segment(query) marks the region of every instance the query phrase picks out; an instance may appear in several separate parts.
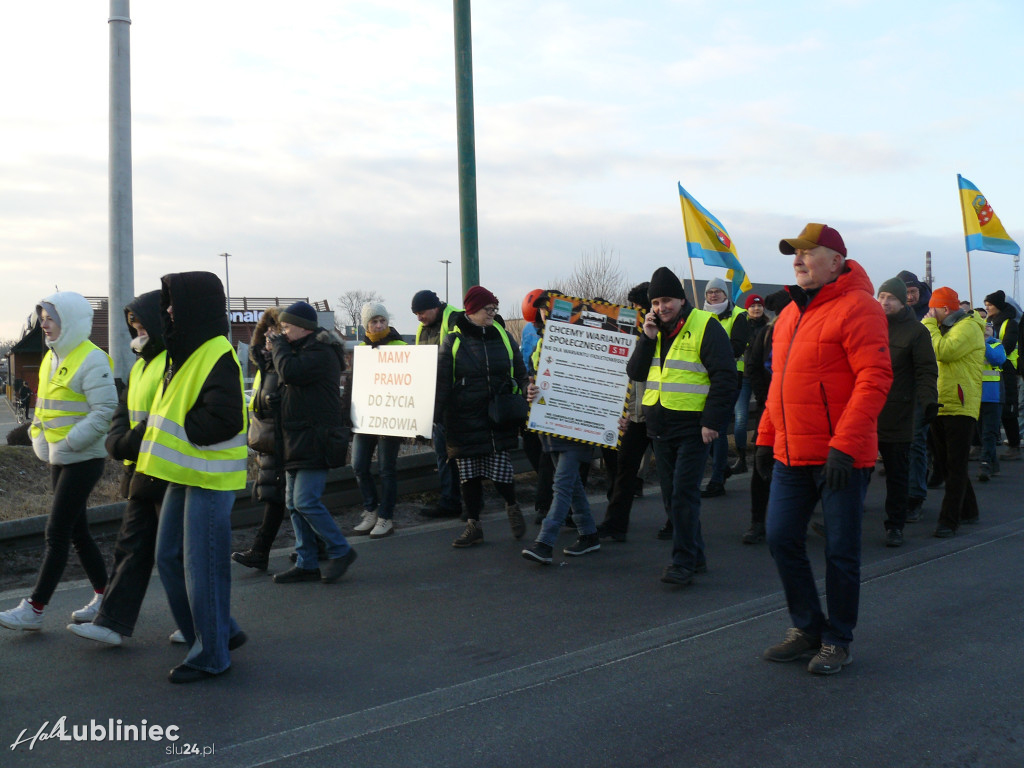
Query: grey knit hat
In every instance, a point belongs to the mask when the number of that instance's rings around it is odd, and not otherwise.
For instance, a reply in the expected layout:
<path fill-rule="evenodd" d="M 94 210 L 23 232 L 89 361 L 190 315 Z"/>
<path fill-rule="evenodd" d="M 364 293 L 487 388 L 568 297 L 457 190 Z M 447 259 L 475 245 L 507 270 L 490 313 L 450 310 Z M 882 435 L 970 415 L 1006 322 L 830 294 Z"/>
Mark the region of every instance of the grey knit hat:
<path fill-rule="evenodd" d="M 377 302 L 366 302 L 361 309 L 361 318 L 363 327 L 368 328 L 371 320 L 375 317 L 382 317 L 390 324 L 390 316 L 384 304 Z"/>

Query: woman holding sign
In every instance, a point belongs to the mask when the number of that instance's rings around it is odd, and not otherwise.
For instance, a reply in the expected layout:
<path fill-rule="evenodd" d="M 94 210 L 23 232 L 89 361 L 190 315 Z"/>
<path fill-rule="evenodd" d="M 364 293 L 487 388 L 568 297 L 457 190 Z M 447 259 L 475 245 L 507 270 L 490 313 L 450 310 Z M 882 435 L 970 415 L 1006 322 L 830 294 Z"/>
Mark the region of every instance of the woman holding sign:
<path fill-rule="evenodd" d="M 394 532 L 393 516 L 397 495 L 396 462 L 402 438 L 364 433 L 360 432 L 353 435 L 353 468 L 363 500 L 362 521 L 351 530 L 353 535 L 368 535 L 373 539 L 386 537 Z M 368 345 L 375 349 L 383 345 L 406 345 L 399 333 L 389 325 L 389 313 L 382 303 L 368 302 L 362 308 L 361 313 L 365 335 L 361 345 Z M 370 463 L 376 450 L 382 489 L 379 495 L 370 470 Z"/>
<path fill-rule="evenodd" d="M 466 313 L 456 321 L 456 330 L 443 340 L 439 352 L 434 421 L 446 425 L 448 456 L 457 460 L 467 524 L 463 532 L 452 544 L 457 548 L 469 547 L 483 542 L 480 514 L 483 507 L 483 479 L 490 479 L 505 502 L 512 533 L 517 540 L 525 534 L 526 526 L 515 496 L 513 467 L 508 451 L 517 446 L 519 429 L 526 416 L 525 390 L 527 382 L 526 371 L 518 345 L 495 320 L 498 310 L 498 298 L 481 286 L 474 286 L 466 293 L 463 304 Z"/>

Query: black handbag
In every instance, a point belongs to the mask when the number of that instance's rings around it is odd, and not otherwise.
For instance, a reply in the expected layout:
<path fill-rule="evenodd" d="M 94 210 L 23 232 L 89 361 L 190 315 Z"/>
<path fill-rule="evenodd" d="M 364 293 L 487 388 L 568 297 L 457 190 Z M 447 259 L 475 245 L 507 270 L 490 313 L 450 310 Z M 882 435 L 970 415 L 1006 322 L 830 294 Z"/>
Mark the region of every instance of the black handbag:
<path fill-rule="evenodd" d="M 488 405 L 488 417 L 492 425 L 501 428 L 517 428 L 525 422 L 528 414 L 528 404 L 526 400 L 521 394 L 511 393 L 504 393 L 493 396 Z"/>
<path fill-rule="evenodd" d="M 262 454 L 275 454 L 275 424 L 273 419 L 263 420 L 257 417 L 253 416 L 250 420 L 247 438 L 247 443 L 248 447 Z"/>

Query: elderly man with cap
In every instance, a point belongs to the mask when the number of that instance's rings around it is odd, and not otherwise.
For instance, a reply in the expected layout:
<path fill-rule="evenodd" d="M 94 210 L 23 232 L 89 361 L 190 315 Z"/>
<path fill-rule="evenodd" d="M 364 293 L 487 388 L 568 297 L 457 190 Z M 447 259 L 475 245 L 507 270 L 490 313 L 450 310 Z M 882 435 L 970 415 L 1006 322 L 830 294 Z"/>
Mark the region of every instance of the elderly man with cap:
<path fill-rule="evenodd" d="M 1007 437 L 1008 450 L 999 456 L 1000 460 L 1020 460 L 1020 429 L 1018 421 L 1018 387 L 1017 383 L 1018 339 L 1018 321 L 1016 309 L 1007 302 L 1004 291 L 999 290 L 986 296 L 984 301 L 988 322 L 992 323 L 994 337 L 1000 340 L 1006 356 L 1006 360 L 1002 367 L 1001 379 L 1004 387 L 1004 396 L 1002 414 L 1002 425 Z"/>
<path fill-rule="evenodd" d="M 647 383 L 641 403 L 656 460 L 663 498 L 672 526 L 672 563 L 663 571 L 662 582 L 687 586 L 696 574 L 707 570 L 700 520 L 700 484 L 710 445 L 726 428 L 736 392 L 736 360 L 727 334 L 711 312 L 696 309 L 687 302 L 680 279 L 665 266 L 654 271 L 648 290 L 651 306 L 626 369 L 630 379 Z"/>
<path fill-rule="evenodd" d="M 889 349 L 893 374 L 893 381 L 886 402 L 878 419 L 879 450 L 885 470 L 886 494 L 885 546 L 898 547 L 903 544 L 903 528 L 906 521 L 909 480 L 910 446 L 914 431 L 915 405 L 923 406 L 926 424 L 934 419 L 938 409 L 936 384 L 937 370 L 930 334 L 906 303 L 906 285 L 896 276 L 882 283 L 878 291 L 878 301 L 887 317 L 889 334 Z"/>
<path fill-rule="evenodd" d="M 447 334 L 455 330 L 457 320 L 463 311 L 441 300 L 434 291 L 423 289 L 414 294 L 411 304 L 411 310 L 420 322 L 416 334 L 415 344 L 439 346 Z M 432 442 L 437 463 L 440 486 L 440 498 L 437 506 L 421 509 L 422 516 L 432 518 L 459 517 L 463 513 L 459 479 L 455 462 L 448 457 L 446 433 L 443 423 L 434 423 L 432 431 Z"/>
<path fill-rule="evenodd" d="M 861 536 L 864 495 L 877 455 L 877 421 L 892 380 L 885 315 L 874 296 L 871 283 L 861 264 L 847 258 L 847 249 L 839 233 L 828 225 L 809 223 L 798 237 L 780 241 L 780 252 L 792 256 L 796 284 L 787 288 L 793 300 L 779 315 L 773 330 L 773 376 L 757 440 L 756 471 L 772 480 L 766 520 L 767 540 L 785 591 L 792 625 L 783 641 L 764 650 L 768 661 L 790 662 L 816 652 L 807 669 L 814 674 L 835 674 L 852 661 L 850 647 L 859 607 Z M 824 516 L 827 615 L 822 609 L 806 548 L 807 524 L 819 498 Z"/>
<path fill-rule="evenodd" d="M 972 310 L 960 310 L 957 293 L 949 287 L 941 287 L 933 293 L 929 302 L 930 310 L 923 323 L 930 334 L 938 365 L 938 415 L 930 426 L 929 442 L 934 458 L 935 477 L 945 480 L 945 491 L 934 536 L 940 538 L 952 537 L 961 523 L 977 522 L 979 510 L 968 472 L 968 453 L 980 411 L 985 354 L 984 323 Z"/>
<path fill-rule="evenodd" d="M 280 314 L 281 334 L 272 337 L 272 357 L 282 385 L 281 412 L 286 490 L 285 499 L 295 533 L 297 557 L 295 567 L 274 576 L 276 584 L 318 580 L 328 583 L 339 581 L 357 556 L 322 501 L 328 468 L 343 466 L 351 427 L 350 414 L 351 387 L 346 387 L 344 402 L 339 390 L 344 369 L 344 342 L 337 333 L 319 326 L 316 311 L 308 303 L 299 301 L 292 304 Z M 317 539 L 323 542 L 327 557 L 320 565 Z"/>
<path fill-rule="evenodd" d="M 750 342 L 751 334 L 746 312 L 730 300 L 728 283 L 719 278 L 714 278 L 707 283 L 705 290 L 705 301 L 703 309 L 714 314 L 722 325 L 730 339 L 737 376 L 737 394 L 742 383 L 744 363 L 744 354 Z M 702 498 L 710 498 L 725 495 L 724 482 L 728 465 L 728 432 L 724 428 L 711 446 L 712 472 L 707 485 L 701 494 Z M 735 399 L 731 407 L 735 408 Z"/>

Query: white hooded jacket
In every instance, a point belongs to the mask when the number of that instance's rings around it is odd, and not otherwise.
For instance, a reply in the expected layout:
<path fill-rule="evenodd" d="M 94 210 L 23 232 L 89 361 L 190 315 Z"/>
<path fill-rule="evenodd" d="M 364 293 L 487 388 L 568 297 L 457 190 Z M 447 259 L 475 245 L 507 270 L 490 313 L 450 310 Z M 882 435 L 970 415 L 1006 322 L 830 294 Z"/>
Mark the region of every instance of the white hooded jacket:
<path fill-rule="evenodd" d="M 71 429 L 65 439 L 55 443 L 48 443 L 42 432 L 32 440 L 37 458 L 55 465 L 65 465 L 107 456 L 104 443 L 118 399 L 109 359 L 102 350 L 95 349 L 88 354 L 70 381 L 71 388 L 85 395 L 90 412 Z M 93 311 L 85 297 L 73 292 L 59 292 L 44 298 L 36 308 L 37 317 L 46 304 L 53 306 L 59 319 L 61 333 L 55 341 L 45 341 L 51 352 L 51 375 L 57 370 L 65 357 L 90 336 L 92 328 Z"/>

